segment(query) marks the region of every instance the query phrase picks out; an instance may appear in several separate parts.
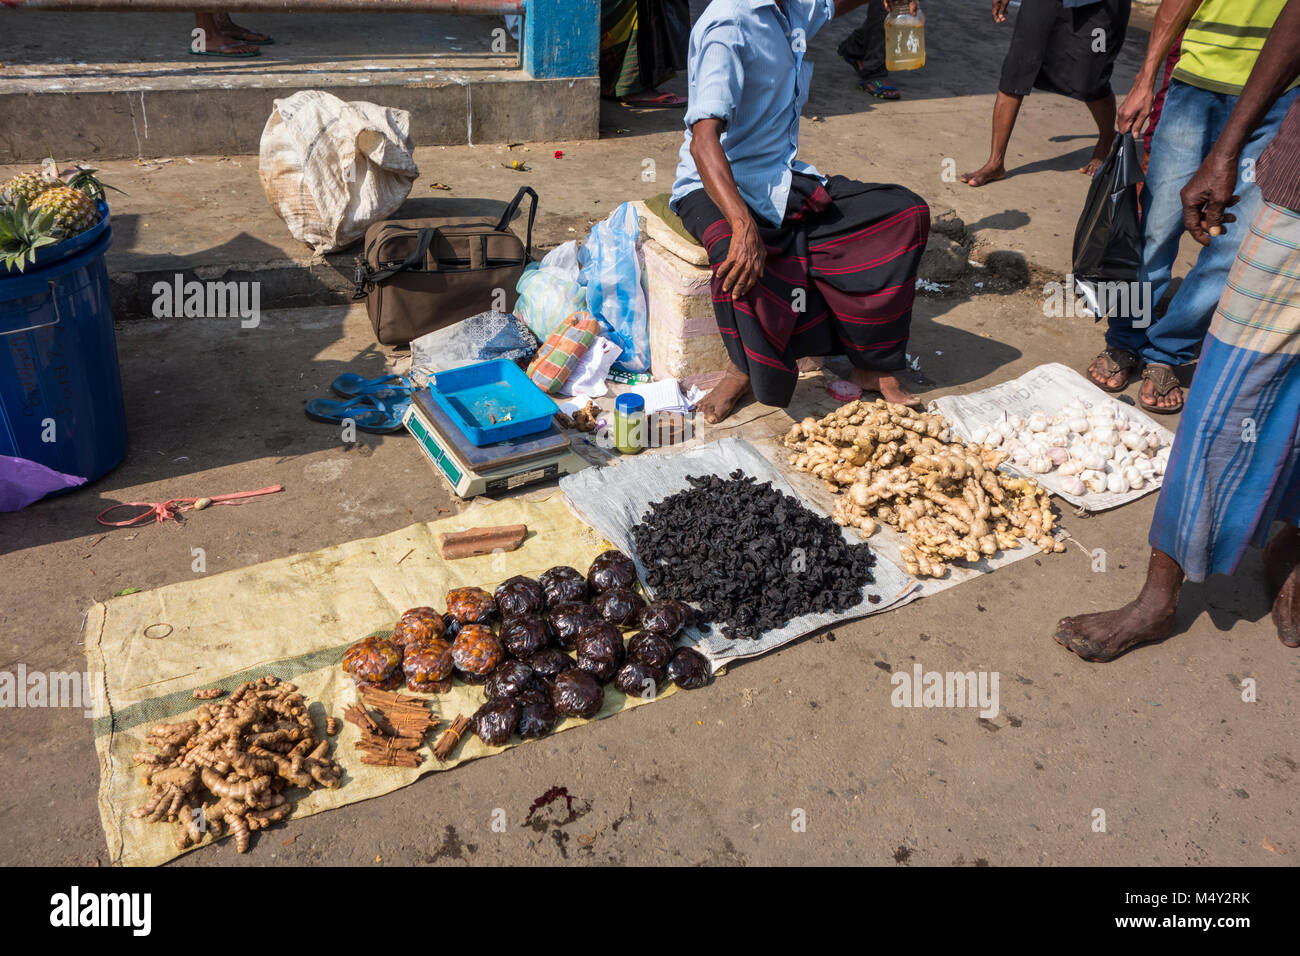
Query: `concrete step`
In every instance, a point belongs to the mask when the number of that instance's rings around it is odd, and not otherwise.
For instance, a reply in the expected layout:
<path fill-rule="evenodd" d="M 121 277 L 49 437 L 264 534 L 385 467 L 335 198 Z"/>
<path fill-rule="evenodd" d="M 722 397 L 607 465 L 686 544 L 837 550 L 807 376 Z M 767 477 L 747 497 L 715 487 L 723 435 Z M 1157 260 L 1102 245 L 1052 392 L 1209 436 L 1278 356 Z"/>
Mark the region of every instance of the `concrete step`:
<path fill-rule="evenodd" d="M 92 160 L 255 153 L 274 100 L 302 89 L 325 89 L 346 100 L 362 99 L 412 112 L 412 135 L 417 145 L 453 145 L 592 138 L 598 135 L 599 91 L 597 78 L 537 80 L 520 70 L 518 50 L 499 17 L 331 14 L 253 15 L 240 18 L 246 26 L 276 38 L 257 58 L 235 59 L 188 54 L 193 18 L 174 14 L 73 14 L 0 9 L 0 163 L 34 162 L 52 153 Z"/>

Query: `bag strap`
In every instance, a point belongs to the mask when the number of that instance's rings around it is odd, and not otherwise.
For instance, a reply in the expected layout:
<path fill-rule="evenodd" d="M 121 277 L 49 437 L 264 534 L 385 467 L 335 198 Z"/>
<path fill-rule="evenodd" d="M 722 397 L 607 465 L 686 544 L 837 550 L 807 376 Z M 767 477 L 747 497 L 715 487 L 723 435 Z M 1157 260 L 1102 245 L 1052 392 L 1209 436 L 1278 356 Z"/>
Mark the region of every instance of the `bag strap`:
<path fill-rule="evenodd" d="M 426 269 L 428 252 L 438 227 L 426 227 L 419 230 L 415 249 L 401 262 L 386 268 L 372 271 L 363 256 L 358 256 L 355 261 L 354 281 L 356 286 L 353 296 L 354 300 L 365 298 L 368 293 L 367 287 L 403 271 L 418 269 L 425 271 L 436 271 L 436 260 L 433 269 Z"/>
<path fill-rule="evenodd" d="M 522 186 L 505 210 L 496 227 L 496 231 L 501 232 L 507 231 L 510 223 L 521 203 L 524 196 L 528 195 L 531 199 L 527 224 L 527 229 L 525 245 L 525 260 L 531 260 L 531 239 L 538 198 L 536 193 L 530 186 Z"/>

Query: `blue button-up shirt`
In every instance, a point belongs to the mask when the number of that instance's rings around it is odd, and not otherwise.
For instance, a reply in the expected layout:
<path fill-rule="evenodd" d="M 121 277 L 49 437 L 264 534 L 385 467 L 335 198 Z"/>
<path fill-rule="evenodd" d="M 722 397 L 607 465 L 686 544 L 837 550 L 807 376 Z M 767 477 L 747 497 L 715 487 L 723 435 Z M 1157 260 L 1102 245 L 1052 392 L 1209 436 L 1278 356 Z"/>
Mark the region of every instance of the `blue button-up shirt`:
<path fill-rule="evenodd" d="M 833 0 L 785 0 L 785 11 L 773 0 L 712 0 L 691 31 L 688 53 L 689 99 L 685 120 L 686 128 L 670 204 L 675 211 L 683 196 L 703 186 L 691 152 L 692 126 L 701 119 L 718 118 L 725 122 L 721 142 L 741 196 L 753 211 L 776 226 L 783 220 L 793 171 L 820 176 L 815 168 L 797 159 L 800 113 L 807 99 L 813 66 L 805 60 L 809 39 L 834 16 Z"/>

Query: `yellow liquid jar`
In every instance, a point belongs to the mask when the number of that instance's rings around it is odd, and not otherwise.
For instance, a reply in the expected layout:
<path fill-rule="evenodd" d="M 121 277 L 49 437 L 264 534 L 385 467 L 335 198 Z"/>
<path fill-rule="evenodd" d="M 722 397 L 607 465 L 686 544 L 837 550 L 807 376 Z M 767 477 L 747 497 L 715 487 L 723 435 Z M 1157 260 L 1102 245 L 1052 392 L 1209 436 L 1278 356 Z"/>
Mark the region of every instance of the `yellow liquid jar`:
<path fill-rule="evenodd" d="M 615 403 L 614 430 L 615 446 L 619 452 L 630 455 L 640 453 L 646 445 L 646 436 L 644 400 L 640 395 L 628 393 L 618 396 Z"/>
<path fill-rule="evenodd" d="M 892 11 L 885 20 L 886 69 L 890 71 L 905 71 L 919 69 L 925 65 L 925 20 L 923 12 L 919 10 L 915 15 L 905 12 L 905 5 L 899 0 L 899 6 L 904 8 Z"/>

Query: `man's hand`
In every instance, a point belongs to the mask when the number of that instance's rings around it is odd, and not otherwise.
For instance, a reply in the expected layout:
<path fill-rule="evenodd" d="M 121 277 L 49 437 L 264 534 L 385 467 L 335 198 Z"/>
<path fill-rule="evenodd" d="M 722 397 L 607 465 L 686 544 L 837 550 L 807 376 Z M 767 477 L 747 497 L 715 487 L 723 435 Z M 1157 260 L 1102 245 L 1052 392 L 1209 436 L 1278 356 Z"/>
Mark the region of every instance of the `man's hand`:
<path fill-rule="evenodd" d="M 732 223 L 732 234 L 727 256 L 714 273 L 722 282 L 724 292 L 735 297 L 742 297 L 752 289 L 764 272 L 766 255 L 766 248 L 751 217 L 747 215 Z"/>
<path fill-rule="evenodd" d="M 1009 4 L 1009 0 L 993 0 L 992 5 L 992 18 L 995 23 L 1001 23 L 1006 22 L 1006 10 Z"/>
<path fill-rule="evenodd" d="M 1240 197 L 1233 192 L 1237 181 L 1237 156 L 1222 156 L 1212 150 L 1180 193 L 1185 228 L 1197 242 L 1204 246 L 1210 245 L 1210 237 L 1224 233 L 1224 224 L 1236 221 L 1236 216 L 1224 210 L 1238 202 Z"/>
<path fill-rule="evenodd" d="M 1152 109 L 1154 97 L 1153 84 L 1149 77 L 1139 73 L 1132 88 L 1126 96 L 1117 114 L 1116 125 L 1119 132 L 1130 132 L 1136 136 L 1141 134 Z"/>

